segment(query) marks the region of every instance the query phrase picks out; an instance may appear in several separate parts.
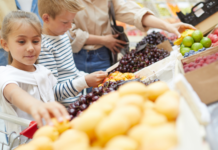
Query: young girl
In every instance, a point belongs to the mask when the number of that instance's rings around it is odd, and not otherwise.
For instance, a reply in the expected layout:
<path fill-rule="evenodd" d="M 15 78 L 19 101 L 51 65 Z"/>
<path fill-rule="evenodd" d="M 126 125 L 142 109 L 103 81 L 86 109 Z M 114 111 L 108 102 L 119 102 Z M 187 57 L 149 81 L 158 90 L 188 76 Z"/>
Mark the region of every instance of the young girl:
<path fill-rule="evenodd" d="M 21 11 L 13 11 L 7 15 L 4 19 L 2 26 L 1 33 L 1 44 L 5 51 L 9 52 L 9 64 L 5 67 L 0 67 L 0 104 L 2 112 L 7 114 L 16 116 L 30 120 L 35 120 L 39 126 L 43 126 L 42 117 L 47 124 L 51 124 L 51 117 L 55 117 L 61 122 L 63 118 L 70 119 L 69 115 L 66 110 L 64 106 L 61 105 L 54 101 L 54 94 L 52 88 L 56 84 L 57 80 L 50 71 L 41 65 L 37 65 L 36 61 L 40 53 L 41 47 L 41 31 L 42 33 L 40 22 L 36 15 L 32 13 Z M 15 131 L 18 133 L 24 129 L 18 125 L 6 122 L 6 131 L 10 133 L 10 132 Z"/>

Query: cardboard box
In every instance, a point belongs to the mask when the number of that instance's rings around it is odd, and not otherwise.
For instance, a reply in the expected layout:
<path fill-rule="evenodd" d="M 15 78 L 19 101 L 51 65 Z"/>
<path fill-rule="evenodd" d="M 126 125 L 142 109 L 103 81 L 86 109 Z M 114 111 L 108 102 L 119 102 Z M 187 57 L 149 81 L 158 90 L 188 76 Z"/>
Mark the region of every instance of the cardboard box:
<path fill-rule="evenodd" d="M 157 44 L 157 48 L 166 50 L 170 52 L 173 50 L 171 45 L 169 41 L 167 40 L 162 43 L 158 45 Z M 113 65 L 106 70 L 106 72 L 109 72 L 115 69 L 119 66 L 119 62 L 117 62 L 117 63 Z M 156 64 L 155 62 L 154 64 Z"/>
<path fill-rule="evenodd" d="M 195 26 L 197 29 L 201 31 L 204 35 L 210 32 L 218 23 L 218 18 L 217 20 L 218 16 L 218 12 L 216 12 L 216 13 L 212 15 L 206 19 Z"/>
<path fill-rule="evenodd" d="M 186 72 L 185 76 L 187 80 L 192 86 L 200 98 L 202 102 L 206 104 L 210 104 L 214 102 L 218 101 L 218 61 L 215 62 L 210 64 L 206 66 L 195 70 L 187 73 Z"/>
<path fill-rule="evenodd" d="M 218 52 L 218 47 L 215 47 L 208 50 L 192 56 L 186 58 L 181 60 L 180 66 L 180 70 L 184 75 L 187 80 L 191 85 L 198 95 L 203 103 L 208 104 L 218 101 L 218 61 L 212 63 L 208 65 L 198 69 L 194 70 L 190 72 L 184 73 L 183 66 L 184 63 L 189 63 L 195 61 L 196 58 L 202 56 L 206 56 L 211 55 L 217 52 Z"/>

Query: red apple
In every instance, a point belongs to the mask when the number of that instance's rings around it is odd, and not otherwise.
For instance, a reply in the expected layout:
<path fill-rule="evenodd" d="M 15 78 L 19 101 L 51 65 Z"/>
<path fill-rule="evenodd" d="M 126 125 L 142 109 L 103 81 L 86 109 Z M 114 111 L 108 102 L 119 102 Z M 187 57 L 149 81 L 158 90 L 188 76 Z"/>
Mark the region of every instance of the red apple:
<path fill-rule="evenodd" d="M 209 34 L 208 37 L 209 38 L 212 40 L 212 38 L 213 34 Z"/>
<path fill-rule="evenodd" d="M 216 29 L 215 30 L 213 34 L 216 34 L 218 37 L 218 28 Z"/>

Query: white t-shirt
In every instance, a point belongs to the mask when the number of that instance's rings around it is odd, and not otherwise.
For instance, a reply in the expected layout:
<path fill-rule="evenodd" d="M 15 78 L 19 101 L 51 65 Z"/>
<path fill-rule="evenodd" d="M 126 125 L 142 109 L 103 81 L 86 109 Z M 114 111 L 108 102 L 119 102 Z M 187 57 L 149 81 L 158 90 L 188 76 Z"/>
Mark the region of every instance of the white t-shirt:
<path fill-rule="evenodd" d="M 34 0 L 18 0 L 19 4 L 20 4 L 21 10 L 29 12 L 31 12 L 32 2 Z"/>
<path fill-rule="evenodd" d="M 12 71 L 16 72 L 20 75 L 19 76 L 13 75 L 13 79 L 11 78 L 9 79 L 5 82 L 1 81 L 2 83 L 1 85 L 0 83 L 1 94 L 3 94 L 3 89 L 4 91 L 5 86 L 11 83 L 17 84 L 19 87 L 35 98 L 44 102 L 54 101 L 54 93 L 52 88 L 57 82 L 57 80 L 50 71 L 43 66 L 41 65 L 35 65 L 36 70 L 33 72 L 28 72 L 20 70 L 12 66 L 8 65 L 2 70 L 6 73 Z M 30 120 L 34 120 L 31 115 L 21 110 L 15 106 L 11 104 L 4 98 L 2 98 L 2 100 L 0 96 L 0 101 L 6 101 L 7 104 L 8 102 L 16 113 L 18 117 L 23 118 Z M 33 81 L 34 81 L 33 84 L 27 84 L 27 82 L 22 82 L 22 80 L 14 79 L 17 78 L 21 78 L 19 77 L 23 74 L 24 76 L 24 80 L 29 80 L 28 77 Z M 6 122 L 6 130 L 10 132 L 14 130 L 13 129 L 7 125 L 10 123 Z M 3 112 L 5 113 L 12 114 L 11 110 L 10 112 Z M 26 127 L 21 127 L 21 130 L 24 130 L 25 128 Z M 2 80 L 6 79 L 4 77 L 6 76 L 3 76 Z M 3 106 L 0 107 L 2 107 L 6 106 L 3 102 Z M 7 108 L 5 108 L 5 111 L 9 109 Z M 37 83 L 41 83 L 40 85 Z M 1 78 L 1 74 L 0 76 Z"/>

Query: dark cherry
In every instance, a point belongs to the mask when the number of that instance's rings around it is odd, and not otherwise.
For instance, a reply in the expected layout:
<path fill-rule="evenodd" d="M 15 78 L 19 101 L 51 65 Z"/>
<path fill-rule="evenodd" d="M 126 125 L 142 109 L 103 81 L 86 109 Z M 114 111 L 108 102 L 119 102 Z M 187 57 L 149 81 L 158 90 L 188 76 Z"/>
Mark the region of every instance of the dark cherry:
<path fill-rule="evenodd" d="M 99 96 L 94 96 L 92 99 L 92 101 L 97 101 L 99 98 Z"/>
<path fill-rule="evenodd" d="M 70 108 L 69 111 L 70 116 L 71 115 L 75 115 L 77 112 L 77 110 L 73 108 Z"/>
<path fill-rule="evenodd" d="M 103 87 L 101 85 L 99 88 L 98 86 L 99 92 L 103 93 L 101 92 L 103 92 Z"/>
<path fill-rule="evenodd" d="M 94 95 L 92 92 L 88 94 L 87 93 L 88 97 L 86 98 L 91 99 L 92 99 L 92 98 Z"/>
<path fill-rule="evenodd" d="M 79 107 L 81 111 L 83 111 L 89 107 L 85 104 L 81 104 L 83 105 L 79 105 L 81 106 Z"/>
<path fill-rule="evenodd" d="M 79 101 L 81 106 L 82 103 L 83 104 L 85 104 L 87 102 L 85 97 L 83 97 L 85 96 L 81 97 Z"/>

